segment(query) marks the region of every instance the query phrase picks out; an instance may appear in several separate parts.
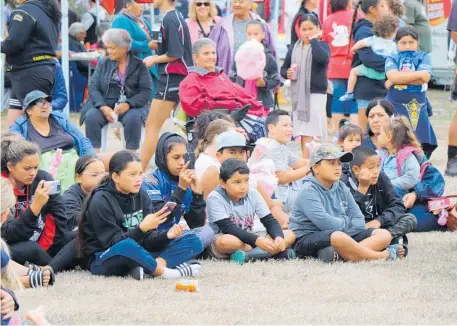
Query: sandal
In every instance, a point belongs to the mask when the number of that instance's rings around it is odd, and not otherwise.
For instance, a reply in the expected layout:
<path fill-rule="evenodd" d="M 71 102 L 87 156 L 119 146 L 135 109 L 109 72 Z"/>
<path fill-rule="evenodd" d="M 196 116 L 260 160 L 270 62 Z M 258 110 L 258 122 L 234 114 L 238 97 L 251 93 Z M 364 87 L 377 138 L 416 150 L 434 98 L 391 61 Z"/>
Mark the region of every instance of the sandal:
<path fill-rule="evenodd" d="M 40 271 L 41 269 L 39 265 L 34 264 L 27 261 L 24 264 L 25 267 L 29 268 L 29 270 L 34 271 Z"/>
<path fill-rule="evenodd" d="M 48 269 L 36 271 L 29 269 L 28 273 L 27 274 L 29 277 L 29 281 L 31 288 L 34 288 L 43 287 L 45 274 L 44 275 L 45 270 L 50 272 L 50 279 L 48 285 L 48 286 L 52 286 L 54 284 L 55 280 L 55 275 L 52 269 Z"/>
<path fill-rule="evenodd" d="M 406 258 L 408 254 L 408 245 L 404 244 L 399 244 L 397 245 L 390 245 L 386 248 L 389 254 L 389 256 L 387 259 L 387 261 L 391 261 L 402 258 Z M 398 251 L 400 247 L 401 246 L 404 248 L 405 252 L 403 257 L 399 257 L 398 255 Z"/>

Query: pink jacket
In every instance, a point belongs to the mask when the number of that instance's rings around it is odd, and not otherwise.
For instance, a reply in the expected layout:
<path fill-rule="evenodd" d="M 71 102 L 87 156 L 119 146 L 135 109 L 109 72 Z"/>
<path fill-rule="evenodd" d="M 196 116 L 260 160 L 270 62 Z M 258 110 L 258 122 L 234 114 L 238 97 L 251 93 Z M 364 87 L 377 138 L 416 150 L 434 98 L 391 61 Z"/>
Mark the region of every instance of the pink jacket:
<path fill-rule="evenodd" d="M 198 22 L 189 18 L 187 19 L 186 20 L 186 24 L 187 23 L 191 39 L 192 44 L 194 44 L 199 38 L 199 33 L 198 35 L 199 27 Z M 215 23 L 213 24 L 215 25 L 220 21 L 221 17 L 217 16 L 213 18 L 213 19 Z"/>

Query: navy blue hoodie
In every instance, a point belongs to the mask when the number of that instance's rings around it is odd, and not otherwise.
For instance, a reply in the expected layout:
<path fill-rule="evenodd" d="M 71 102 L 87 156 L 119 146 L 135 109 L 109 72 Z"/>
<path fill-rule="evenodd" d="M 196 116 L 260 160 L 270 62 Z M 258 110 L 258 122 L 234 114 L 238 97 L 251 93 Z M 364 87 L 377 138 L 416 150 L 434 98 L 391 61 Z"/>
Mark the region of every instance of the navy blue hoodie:
<path fill-rule="evenodd" d="M 385 98 L 387 91 L 384 84 L 386 80 L 375 80 L 360 76 L 358 80 L 354 91 L 354 95 L 357 100 L 370 100 L 378 98 Z M 362 64 L 367 67 L 380 72 L 385 72 L 385 58 L 373 52 L 372 47 L 366 47 L 357 51 L 357 53 L 353 56 L 352 67 L 358 66 Z M 373 24 L 369 21 L 365 19 L 361 19 L 355 23 L 353 30 L 353 38 L 355 43 L 365 38 L 373 36 Z"/>
<path fill-rule="evenodd" d="M 58 23 L 53 20 L 52 14 L 52 9 L 46 5 L 45 1 L 37 0 L 31 0 L 24 3 L 12 12 L 8 27 L 8 36 L 1 44 L 1 52 L 6 54 L 7 70 L 9 71 L 22 69 L 42 64 L 55 65 L 56 63 L 55 59 L 56 55 L 55 50 L 58 43 Z"/>

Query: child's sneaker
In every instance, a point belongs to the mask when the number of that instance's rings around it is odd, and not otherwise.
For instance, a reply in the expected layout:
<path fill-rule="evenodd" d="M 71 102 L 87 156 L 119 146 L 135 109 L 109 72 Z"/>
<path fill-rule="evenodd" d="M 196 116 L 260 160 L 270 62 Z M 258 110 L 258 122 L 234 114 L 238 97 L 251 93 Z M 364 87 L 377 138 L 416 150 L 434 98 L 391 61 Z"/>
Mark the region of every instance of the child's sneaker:
<path fill-rule="evenodd" d="M 140 281 L 144 279 L 144 271 L 143 267 L 139 266 L 137 266 L 130 271 L 130 275 L 135 279 Z"/>
<path fill-rule="evenodd" d="M 246 252 L 241 250 L 237 250 L 232 254 L 230 258 L 231 260 L 232 261 L 240 265 L 242 265 L 247 262 L 247 256 Z"/>
<path fill-rule="evenodd" d="M 352 93 L 346 92 L 348 93 L 346 93 L 338 99 L 340 100 L 338 101 L 349 101 L 354 99 L 354 94 Z"/>

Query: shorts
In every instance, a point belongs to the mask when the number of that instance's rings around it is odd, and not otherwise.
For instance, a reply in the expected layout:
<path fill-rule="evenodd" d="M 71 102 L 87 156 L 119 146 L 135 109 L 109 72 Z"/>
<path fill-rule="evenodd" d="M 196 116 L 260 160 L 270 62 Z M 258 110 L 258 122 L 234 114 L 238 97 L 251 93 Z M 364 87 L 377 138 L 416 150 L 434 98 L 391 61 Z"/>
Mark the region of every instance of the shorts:
<path fill-rule="evenodd" d="M 54 87 L 56 72 L 56 65 L 44 64 L 14 71 L 8 73 L 11 83 L 12 92 L 9 104 L 10 109 L 22 110 L 22 104 L 24 99 L 29 92 L 36 90 L 41 91 L 48 95 L 51 95 Z"/>
<path fill-rule="evenodd" d="M 180 83 L 184 80 L 185 76 L 181 75 L 171 74 L 173 75 L 160 75 L 159 79 L 157 83 L 157 87 L 155 95 L 155 99 L 166 101 L 177 103 L 179 103 L 179 89 Z"/>
<path fill-rule="evenodd" d="M 318 231 L 304 236 L 300 238 L 296 241 L 294 249 L 298 257 L 312 257 L 317 258 L 318 251 L 327 247 L 331 246 L 331 235 L 337 231 L 329 230 L 324 231 Z M 370 228 L 361 230 L 360 229 L 350 230 L 345 233 L 352 237 L 355 241 L 360 242 L 367 238 L 369 238 L 375 229 Z"/>
<path fill-rule="evenodd" d="M 358 110 L 362 109 L 366 109 L 368 105 L 371 101 L 372 100 L 358 99 L 356 101 L 358 109 Z"/>
<path fill-rule="evenodd" d="M 362 76 L 366 77 L 370 79 L 377 80 L 384 80 L 386 79 L 386 75 L 385 72 L 379 72 L 371 68 L 369 68 L 363 65 L 361 65 L 354 68 L 355 70 L 356 68 L 360 76 Z"/>
<path fill-rule="evenodd" d="M 208 248 L 208 254 L 210 258 L 219 259 L 229 259 L 231 255 L 229 254 L 225 254 L 218 252 L 215 245 L 216 241 L 216 239 L 224 234 L 221 233 L 216 235 L 214 240 Z M 267 232 L 264 230 L 262 230 L 258 232 L 254 232 L 254 234 L 260 237 L 264 237 L 268 236 Z"/>
<path fill-rule="evenodd" d="M 348 80 L 346 79 L 332 79 L 331 81 L 333 85 L 333 99 L 331 105 L 331 114 L 357 114 L 357 104 L 354 100 L 348 101 L 340 101 L 339 98 L 345 94 L 347 90 L 347 86 Z"/>

